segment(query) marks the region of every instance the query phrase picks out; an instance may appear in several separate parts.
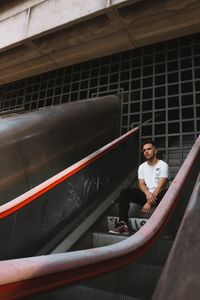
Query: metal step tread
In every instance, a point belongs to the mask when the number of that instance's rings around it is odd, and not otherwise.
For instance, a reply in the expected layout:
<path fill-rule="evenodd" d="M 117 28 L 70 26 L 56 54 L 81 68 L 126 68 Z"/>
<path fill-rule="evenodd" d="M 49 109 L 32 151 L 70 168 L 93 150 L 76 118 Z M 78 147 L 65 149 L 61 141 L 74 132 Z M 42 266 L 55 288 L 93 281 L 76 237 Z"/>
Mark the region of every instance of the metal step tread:
<path fill-rule="evenodd" d="M 109 292 L 115 292 L 115 294 L 119 294 L 129 296 L 129 297 L 134 295 L 134 297 L 139 298 L 150 299 L 152 295 L 157 283 L 162 271 L 162 267 L 153 265 L 149 265 L 141 263 L 139 263 L 136 261 L 119 269 L 101 276 L 88 281 L 84 283 L 84 285 L 92 288 Z"/>
<path fill-rule="evenodd" d="M 106 246 L 113 244 L 118 243 L 126 239 L 132 235 L 128 234 L 130 235 L 124 235 L 120 234 L 118 235 L 112 234 L 108 232 L 94 232 L 93 235 L 93 246 L 94 248 Z"/>
<path fill-rule="evenodd" d="M 87 299 L 94 300 L 114 300 L 112 299 L 119 300 L 144 300 L 146 299 L 142 298 L 131 296 L 124 295 L 113 292 L 101 290 L 96 288 L 92 288 L 87 286 L 76 285 L 68 288 L 63 291 L 62 294 L 56 295 L 55 299 L 64 300 L 68 299 L 73 300 L 89 300 Z"/>
<path fill-rule="evenodd" d="M 133 232 L 137 231 L 138 230 L 144 225 L 145 225 L 149 218 L 148 217 L 150 216 L 146 216 L 146 218 L 138 216 L 136 217 L 130 217 L 129 220 L 129 224 Z M 119 221 L 119 217 L 115 216 L 109 216 L 107 217 L 108 227 L 108 231 L 113 229 L 116 228 L 116 225 Z M 141 216 L 144 215 L 143 213 Z"/>
<path fill-rule="evenodd" d="M 124 300 L 145 300 L 145 298 L 141 298 L 137 297 L 124 295 L 113 292 L 101 290 L 96 288 L 92 288 L 87 286 L 79 285 L 74 285 L 76 286 L 72 286 L 59 290 L 50 292 L 46 294 L 35 296 L 30 298 L 30 300 L 67 300 L 65 299 L 74 300 Z"/>

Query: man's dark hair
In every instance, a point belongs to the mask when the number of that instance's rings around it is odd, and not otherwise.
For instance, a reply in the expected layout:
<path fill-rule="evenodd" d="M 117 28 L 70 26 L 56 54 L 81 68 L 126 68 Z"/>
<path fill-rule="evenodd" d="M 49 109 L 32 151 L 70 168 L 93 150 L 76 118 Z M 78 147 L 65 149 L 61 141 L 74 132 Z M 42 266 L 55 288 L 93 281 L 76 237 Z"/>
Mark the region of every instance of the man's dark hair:
<path fill-rule="evenodd" d="M 151 139 L 147 139 L 143 141 L 142 144 L 142 150 L 145 144 L 151 144 L 155 147 L 157 148 L 157 146 L 155 142 Z"/>

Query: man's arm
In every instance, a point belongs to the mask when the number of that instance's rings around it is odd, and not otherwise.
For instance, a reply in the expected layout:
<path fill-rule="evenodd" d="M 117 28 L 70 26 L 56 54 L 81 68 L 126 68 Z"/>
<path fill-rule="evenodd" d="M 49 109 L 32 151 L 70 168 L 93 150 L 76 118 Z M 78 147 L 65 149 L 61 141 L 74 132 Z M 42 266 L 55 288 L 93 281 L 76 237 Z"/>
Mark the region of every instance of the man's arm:
<path fill-rule="evenodd" d="M 139 187 L 141 191 L 145 194 L 147 201 L 150 205 L 152 205 L 156 203 L 156 196 L 148 190 L 145 182 L 143 179 L 139 179 Z"/>
<path fill-rule="evenodd" d="M 160 179 L 159 177 L 158 185 L 156 189 L 154 190 L 153 194 L 155 197 L 156 199 L 157 197 L 165 187 L 168 181 L 168 178 L 161 177 Z"/>
<path fill-rule="evenodd" d="M 168 180 L 167 178 L 161 177 L 163 178 L 159 178 L 158 185 L 156 189 L 155 189 L 153 193 L 149 192 L 149 191 L 146 186 L 145 181 L 141 179 L 139 181 L 139 187 L 142 192 L 146 195 L 147 202 L 143 207 L 141 211 L 144 213 L 149 213 L 151 206 L 156 203 L 157 197 L 164 188 L 165 187 Z"/>

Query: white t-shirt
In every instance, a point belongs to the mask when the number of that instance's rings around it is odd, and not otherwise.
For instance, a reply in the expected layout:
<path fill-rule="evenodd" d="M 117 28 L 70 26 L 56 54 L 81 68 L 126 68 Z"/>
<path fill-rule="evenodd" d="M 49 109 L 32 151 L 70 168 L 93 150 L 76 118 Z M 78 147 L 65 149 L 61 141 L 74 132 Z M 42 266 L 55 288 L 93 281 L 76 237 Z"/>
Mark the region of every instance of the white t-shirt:
<path fill-rule="evenodd" d="M 138 179 L 143 179 L 148 189 L 151 193 L 155 190 L 158 185 L 159 178 L 163 177 L 164 178 L 169 178 L 169 168 L 167 163 L 161 160 L 159 160 L 156 165 L 151 166 L 146 162 L 142 163 L 139 167 L 138 172 Z"/>

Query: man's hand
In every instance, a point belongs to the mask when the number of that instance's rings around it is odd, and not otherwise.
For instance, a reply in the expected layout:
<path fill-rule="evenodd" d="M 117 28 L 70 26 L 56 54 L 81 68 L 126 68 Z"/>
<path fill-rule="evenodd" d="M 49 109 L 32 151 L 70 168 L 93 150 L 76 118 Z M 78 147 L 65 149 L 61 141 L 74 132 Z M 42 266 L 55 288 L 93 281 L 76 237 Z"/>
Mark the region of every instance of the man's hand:
<path fill-rule="evenodd" d="M 151 205 L 147 202 L 143 207 L 141 211 L 141 212 L 145 213 L 149 213 L 151 208 Z"/>
<path fill-rule="evenodd" d="M 154 195 L 154 194 L 148 191 L 147 191 L 145 195 L 146 195 L 146 199 L 147 201 L 151 206 L 155 204 L 157 199 Z"/>

